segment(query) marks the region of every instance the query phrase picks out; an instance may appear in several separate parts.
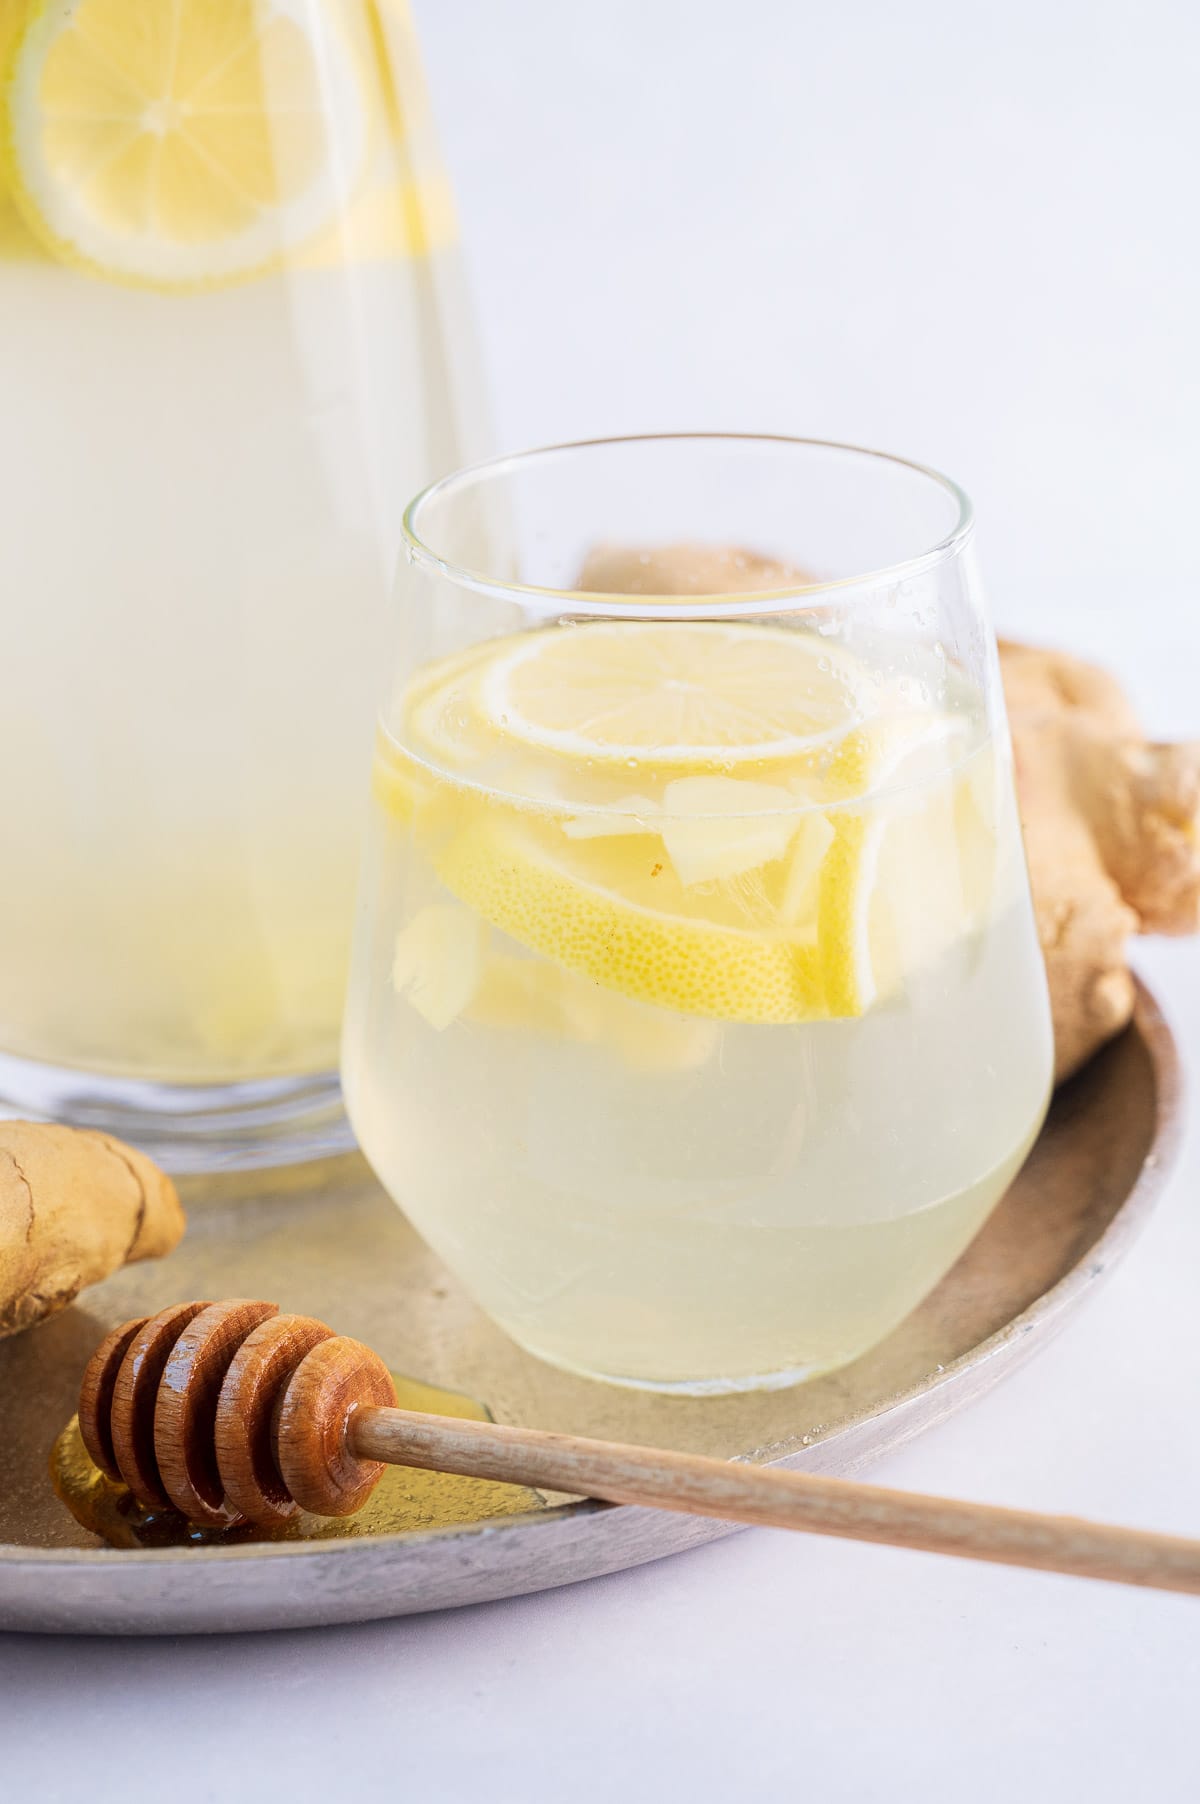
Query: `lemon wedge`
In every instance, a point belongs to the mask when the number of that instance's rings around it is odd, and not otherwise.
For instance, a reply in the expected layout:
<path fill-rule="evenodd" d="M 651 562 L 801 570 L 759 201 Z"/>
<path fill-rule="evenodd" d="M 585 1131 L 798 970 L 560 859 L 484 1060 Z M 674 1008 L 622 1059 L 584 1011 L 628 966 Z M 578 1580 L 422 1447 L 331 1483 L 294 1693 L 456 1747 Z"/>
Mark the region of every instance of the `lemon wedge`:
<path fill-rule="evenodd" d="M 686 767 L 709 773 L 739 763 L 802 759 L 840 739 L 871 704 L 863 668 L 847 652 L 811 632 L 748 623 L 600 621 L 525 634 L 488 662 L 477 684 L 480 718 L 497 734 L 529 748 L 567 758 Z"/>
<path fill-rule="evenodd" d="M 107 277 L 158 287 L 217 284 L 259 272 L 328 224 L 345 204 L 363 162 L 368 131 L 358 72 L 330 8 L 292 0 L 47 0 L 34 8 L 13 54 L 6 95 L 6 170 L 15 198 L 31 227 L 56 255 Z"/>

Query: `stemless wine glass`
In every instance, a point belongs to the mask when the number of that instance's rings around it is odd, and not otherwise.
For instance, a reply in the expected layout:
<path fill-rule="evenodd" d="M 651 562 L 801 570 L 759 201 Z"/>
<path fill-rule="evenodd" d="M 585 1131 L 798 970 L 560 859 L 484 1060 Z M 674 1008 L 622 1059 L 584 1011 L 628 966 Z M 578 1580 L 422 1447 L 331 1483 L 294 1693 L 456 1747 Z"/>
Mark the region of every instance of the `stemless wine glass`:
<path fill-rule="evenodd" d="M 1048 1001 L 1028 892 L 994 646 L 972 560 L 970 506 L 954 484 L 918 465 L 849 446 L 772 438 L 682 435 L 564 446 L 481 465 L 433 486 L 409 508 L 400 586 L 405 658 L 378 734 L 373 810 L 345 1029 L 343 1075 L 353 1127 L 385 1186 L 486 1311 L 525 1349 L 574 1373 L 691 1394 L 785 1384 L 843 1365 L 884 1337 L 949 1268 L 1007 1187 L 1041 1126 L 1052 1078 Z"/>
<path fill-rule="evenodd" d="M 8 0 L 0 8 L 0 382 L 5 521 L 0 547 L 6 701 L 0 712 L 0 803 L 8 875 L 0 888 L 0 1113 L 48 1114 L 115 1130 L 153 1150 L 175 1169 L 275 1162 L 348 1145 L 335 1074 L 377 673 L 391 646 L 389 587 L 400 540 L 397 500 L 472 455 L 471 350 L 459 317 L 454 223 L 429 124 L 405 0 L 93 0 L 50 5 Z"/>

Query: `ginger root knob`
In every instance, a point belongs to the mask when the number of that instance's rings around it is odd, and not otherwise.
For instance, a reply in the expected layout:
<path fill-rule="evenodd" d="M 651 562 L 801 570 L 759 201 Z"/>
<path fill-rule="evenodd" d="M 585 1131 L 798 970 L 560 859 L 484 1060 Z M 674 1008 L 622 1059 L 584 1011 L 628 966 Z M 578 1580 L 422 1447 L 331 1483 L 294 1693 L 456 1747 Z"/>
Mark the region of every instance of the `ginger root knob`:
<path fill-rule="evenodd" d="M 1002 642 L 1001 664 L 1014 746 L 1017 786 L 1039 934 L 1047 969 L 1054 1019 L 1057 1078 L 1065 1078 L 1130 1020 L 1135 990 L 1127 962 L 1127 942 L 1134 933 L 1186 934 L 1200 929 L 1200 743 L 1154 744 L 1145 740 L 1130 704 L 1113 676 L 1061 652 Z"/>
<path fill-rule="evenodd" d="M 172 1250 L 182 1236 L 186 1220 L 173 1183 L 147 1156 L 103 1133 L 41 1123 L 0 1120 L 0 1337 L 14 1334 L 70 1304 L 81 1290 L 129 1262 L 161 1256 Z"/>

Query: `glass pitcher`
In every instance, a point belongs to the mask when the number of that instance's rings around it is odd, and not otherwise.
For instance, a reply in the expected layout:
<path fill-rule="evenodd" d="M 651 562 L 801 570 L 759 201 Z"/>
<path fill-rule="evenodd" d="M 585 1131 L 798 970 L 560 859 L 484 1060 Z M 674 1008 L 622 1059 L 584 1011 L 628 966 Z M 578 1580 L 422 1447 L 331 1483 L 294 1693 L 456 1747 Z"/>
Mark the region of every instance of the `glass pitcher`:
<path fill-rule="evenodd" d="M 337 1147 L 344 1132 L 333 1072 L 347 956 L 372 705 L 390 646 L 388 591 L 404 497 L 475 451 L 471 347 L 458 289 L 452 205 L 431 138 L 417 50 L 404 0 L 0 0 L 3 136 L 0 205 L 0 444 L 6 508 L 0 555 L 7 702 L 0 712 L 0 784 L 7 875 L 0 889 L 0 1092 L 5 1110 L 113 1127 L 182 1169 L 279 1161 Z"/>

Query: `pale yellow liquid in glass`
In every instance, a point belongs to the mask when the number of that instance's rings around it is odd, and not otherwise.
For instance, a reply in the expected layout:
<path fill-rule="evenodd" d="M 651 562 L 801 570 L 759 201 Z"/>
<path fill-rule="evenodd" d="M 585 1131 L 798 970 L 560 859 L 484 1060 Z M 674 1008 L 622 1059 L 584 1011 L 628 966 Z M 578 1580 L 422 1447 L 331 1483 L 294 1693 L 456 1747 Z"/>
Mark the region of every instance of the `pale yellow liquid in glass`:
<path fill-rule="evenodd" d="M 672 824 L 654 815 L 655 778 L 643 768 L 617 775 L 506 747 L 448 743 L 443 761 L 421 740 L 419 703 L 402 703 L 380 741 L 357 967 L 351 983 L 343 1072 L 355 1132 L 384 1184 L 487 1311 L 528 1350 L 576 1372 L 690 1392 L 786 1382 L 840 1366 L 882 1339 L 947 1271 L 1001 1196 L 1036 1136 L 1049 1095 L 1051 1052 L 1044 979 L 1028 898 L 1007 746 L 991 738 L 966 687 L 938 716 L 911 781 L 850 803 L 870 835 L 880 822 L 867 925 L 879 990 L 857 1013 L 788 1021 L 735 1019 L 664 1007 L 596 979 L 598 952 L 570 898 L 607 883 L 626 898 L 655 896 L 687 925 L 740 926 L 774 946 L 797 930 L 782 920 L 788 868 L 816 811 L 803 814 L 791 850 L 733 878 L 682 887 L 671 872 Z M 590 834 L 622 783 L 644 797 L 646 818 L 628 838 Z M 543 858 L 567 874 L 549 929 L 526 899 L 545 895 Z M 482 660 L 507 655 L 503 639 Z"/>
<path fill-rule="evenodd" d="M 0 458 L 5 474 L 0 576 L 6 614 L 0 744 L 7 879 L 0 887 L 0 1050 L 90 1069 L 162 1079 L 211 1080 L 326 1069 L 335 1064 L 378 672 L 393 650 L 388 596 L 404 499 L 464 455 L 461 406 L 450 377 L 459 355 L 452 218 L 428 140 L 415 53 L 398 0 L 332 0 L 308 12 L 337 30 L 365 148 L 340 211 L 267 269 L 186 288 L 111 277 L 44 242 L 24 212 L 0 191 Z"/>

